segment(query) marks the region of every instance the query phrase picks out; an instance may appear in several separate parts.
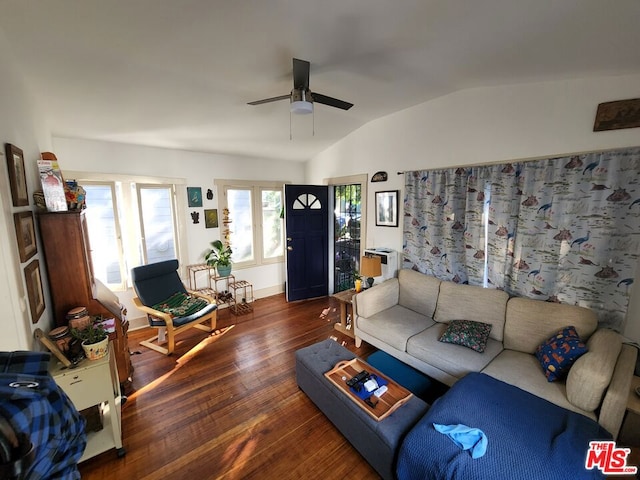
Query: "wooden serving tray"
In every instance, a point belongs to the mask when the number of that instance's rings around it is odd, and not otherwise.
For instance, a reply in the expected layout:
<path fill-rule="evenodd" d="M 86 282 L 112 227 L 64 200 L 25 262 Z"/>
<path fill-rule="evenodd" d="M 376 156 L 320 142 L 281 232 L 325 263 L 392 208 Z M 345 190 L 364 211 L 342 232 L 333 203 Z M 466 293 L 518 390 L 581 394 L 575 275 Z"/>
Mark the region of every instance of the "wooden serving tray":
<path fill-rule="evenodd" d="M 381 421 L 409 400 L 413 394 L 390 378 L 360 359 L 356 358 L 351 360 L 339 362 L 333 369 L 325 373 L 325 377 L 340 389 L 348 397 L 359 406 L 363 409 L 377 421 Z M 363 370 L 383 378 L 388 382 L 387 386 L 388 390 L 379 398 L 373 396 L 372 401 L 376 404 L 374 409 L 351 391 L 351 390 L 345 382 Z"/>

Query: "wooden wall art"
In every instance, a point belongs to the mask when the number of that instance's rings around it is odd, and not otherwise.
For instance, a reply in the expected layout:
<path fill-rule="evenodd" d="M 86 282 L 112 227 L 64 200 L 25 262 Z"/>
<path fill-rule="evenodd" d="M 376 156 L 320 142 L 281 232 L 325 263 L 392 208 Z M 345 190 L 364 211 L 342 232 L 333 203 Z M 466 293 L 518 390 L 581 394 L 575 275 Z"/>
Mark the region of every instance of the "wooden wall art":
<path fill-rule="evenodd" d="M 600 103 L 597 110 L 594 127 L 593 131 L 602 131 L 640 127 L 640 98 L 638 99 L 632 99 Z"/>

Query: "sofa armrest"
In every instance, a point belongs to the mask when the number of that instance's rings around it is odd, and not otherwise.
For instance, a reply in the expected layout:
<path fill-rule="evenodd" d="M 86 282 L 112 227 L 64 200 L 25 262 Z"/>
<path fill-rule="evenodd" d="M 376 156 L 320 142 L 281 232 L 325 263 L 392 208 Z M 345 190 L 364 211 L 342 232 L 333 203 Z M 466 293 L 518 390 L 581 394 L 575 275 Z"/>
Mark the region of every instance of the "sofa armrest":
<path fill-rule="evenodd" d="M 604 398 L 601 408 L 598 422 L 613 435 L 614 439 L 618 436 L 626 409 L 630 387 L 638 353 L 637 349 L 630 345 L 622 345 L 622 347 L 611 381 Z"/>
<path fill-rule="evenodd" d="M 373 287 L 354 295 L 352 302 L 354 311 L 354 316 L 359 316 L 368 318 L 399 303 L 399 283 L 397 278 L 391 278 Z"/>

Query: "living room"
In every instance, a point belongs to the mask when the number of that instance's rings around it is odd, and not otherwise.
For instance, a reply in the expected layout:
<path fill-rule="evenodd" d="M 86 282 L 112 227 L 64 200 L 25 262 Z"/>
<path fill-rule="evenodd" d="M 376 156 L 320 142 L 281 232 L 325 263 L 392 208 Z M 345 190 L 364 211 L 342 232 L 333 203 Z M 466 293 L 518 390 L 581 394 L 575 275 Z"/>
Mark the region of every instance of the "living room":
<path fill-rule="evenodd" d="M 30 194 L 40 188 L 36 162 L 42 151 L 55 152 L 63 171 L 92 173 L 110 176 L 146 176 L 180 178 L 183 186 L 213 188 L 217 179 L 263 180 L 315 184 L 338 178 L 384 171 L 389 174 L 383 190 L 404 190 L 404 178 L 398 172 L 556 157 L 637 146 L 640 142 L 639 128 L 593 132 L 593 126 L 598 103 L 640 97 L 640 66 L 635 55 L 625 56 L 622 39 L 637 46 L 637 28 L 619 31 L 607 50 L 617 62 L 594 64 L 565 73 L 558 66 L 558 74 L 530 72 L 526 81 L 487 79 L 481 84 L 468 83 L 460 77 L 458 85 L 442 87 L 442 93 L 415 104 L 406 104 L 383 117 L 370 120 L 324 149 L 305 159 L 271 158 L 180 148 L 156 147 L 140 143 L 78 137 L 51 124 L 25 78 L 19 53 L 6 35 L 0 36 L 0 107 L 5 114 L 0 121 L 3 142 L 19 146 L 24 151 L 27 185 Z M 4 334 L 0 340 L 1 350 L 38 349 L 31 333 L 36 327 L 48 331 L 53 324 L 53 313 L 47 308 L 35 324 L 30 318 L 23 268 L 19 261 L 12 214 L 20 210 L 12 206 L 6 175 L 0 175 L 3 223 L 0 229 L 0 272 L 0 290 L 5 306 Z M 285 280 L 283 265 L 267 265 L 242 270 L 242 275 L 265 295 L 282 291 Z M 369 209 L 366 236 L 367 247 L 388 247 L 398 251 L 403 250 L 403 229 L 375 226 L 373 209 Z M 214 238 L 208 230 L 191 223 L 186 209 L 182 213 L 188 239 L 185 263 L 202 262 L 201 253 Z M 622 333 L 630 340 L 640 343 L 640 296 L 636 282 L 630 289 L 629 309 Z M 313 141 L 308 132 L 293 120 L 293 139 L 289 140 L 289 115 L 285 104 L 285 110 L 272 113 L 271 122 L 280 114 L 281 135 L 286 142 Z M 637 3 L 625 2 L 620 17 L 637 18 Z M 315 127 L 317 136 L 330 126 L 318 114 Z M 78 83 L 78 96 L 92 96 L 90 86 Z M 255 87 L 247 85 L 245 103 L 255 99 Z M 374 206 L 374 184 L 368 184 L 367 203 Z M 515 57 L 526 51 L 513 47 L 502 55 Z M 294 54 L 312 61 L 312 87 L 314 60 L 302 52 Z M 330 94 L 336 78 L 322 92 Z M 346 97 L 358 107 L 365 102 Z M 220 208 L 215 196 L 211 208 Z M 286 84 L 290 82 L 289 73 L 285 68 Z M 48 100 L 61 109 L 53 97 Z M 48 287 L 44 278 L 45 299 Z M 301 126 L 312 128 L 308 121 Z"/>

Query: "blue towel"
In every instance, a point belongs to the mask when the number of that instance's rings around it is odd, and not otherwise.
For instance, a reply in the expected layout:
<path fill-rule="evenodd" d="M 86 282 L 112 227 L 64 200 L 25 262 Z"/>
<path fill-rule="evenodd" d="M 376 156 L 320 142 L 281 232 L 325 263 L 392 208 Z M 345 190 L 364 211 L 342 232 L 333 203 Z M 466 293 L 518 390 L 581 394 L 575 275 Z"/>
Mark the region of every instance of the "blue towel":
<path fill-rule="evenodd" d="M 433 425 L 436 431 L 448 436 L 454 443 L 464 450 L 470 450 L 471 457 L 475 459 L 482 457 L 486 451 L 488 440 L 484 432 L 477 428 L 472 428 L 461 424 L 455 425 L 443 425 L 434 423 Z"/>

